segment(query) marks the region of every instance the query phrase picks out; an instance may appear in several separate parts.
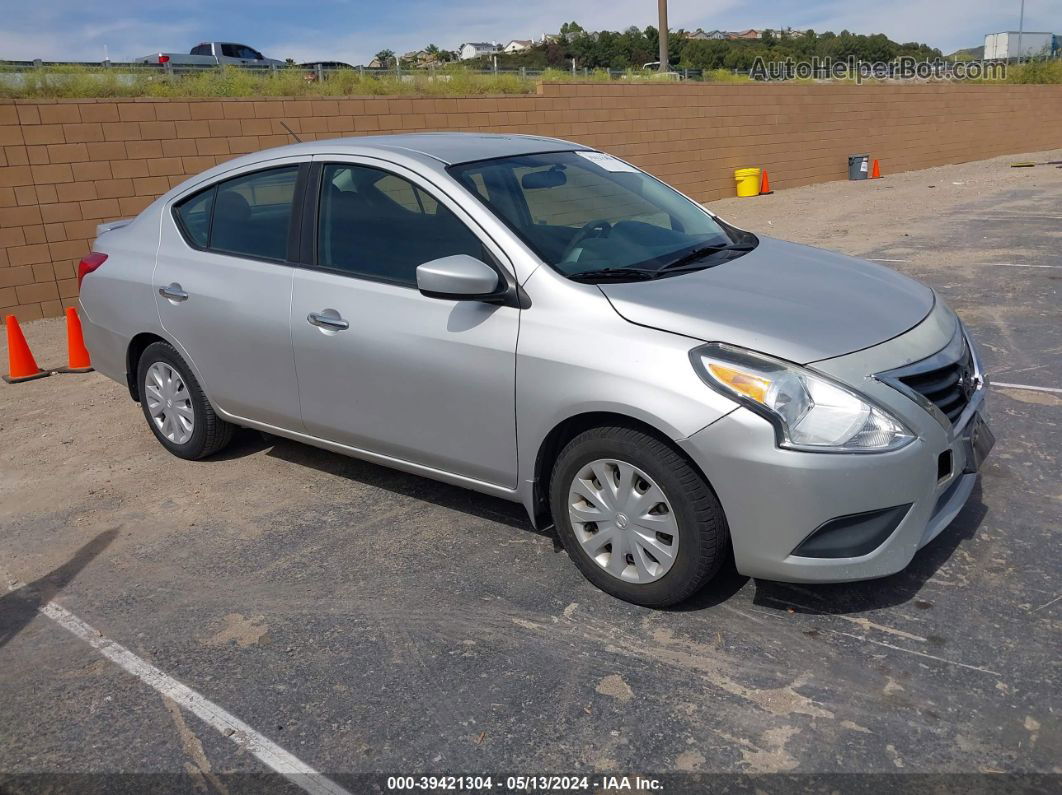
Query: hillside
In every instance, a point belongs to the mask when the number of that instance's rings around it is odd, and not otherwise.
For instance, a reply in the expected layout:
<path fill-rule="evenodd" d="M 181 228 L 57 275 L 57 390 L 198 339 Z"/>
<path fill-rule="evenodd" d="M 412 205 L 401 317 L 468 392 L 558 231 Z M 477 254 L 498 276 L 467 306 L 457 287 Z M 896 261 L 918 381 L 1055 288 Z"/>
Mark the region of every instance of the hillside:
<path fill-rule="evenodd" d="M 960 61 L 979 60 L 983 59 L 984 51 L 984 46 L 971 47 L 958 50 L 946 56 L 947 60 Z"/>
<path fill-rule="evenodd" d="M 747 71 L 759 56 L 769 63 L 793 58 L 797 62 L 814 58 L 841 60 L 851 57 L 868 62 L 888 61 L 901 56 L 912 56 L 921 60 L 943 57 L 939 50 L 919 42 L 898 43 L 881 34 L 863 35 L 844 31 L 840 33 L 807 31 L 764 32 L 763 38 L 742 40 L 691 38 L 688 31 L 672 31 L 669 39 L 671 65 L 676 68 L 713 70 L 720 69 Z M 522 52 L 485 57 L 463 62 L 472 67 L 488 68 L 497 59 L 499 68 L 570 68 L 573 58 L 578 68 L 598 68 L 619 69 L 640 68 L 658 58 L 659 37 L 657 29 L 651 26 L 642 30 L 632 27 L 622 32 L 608 31 L 587 32 L 575 23 L 566 23 L 561 34 Z"/>

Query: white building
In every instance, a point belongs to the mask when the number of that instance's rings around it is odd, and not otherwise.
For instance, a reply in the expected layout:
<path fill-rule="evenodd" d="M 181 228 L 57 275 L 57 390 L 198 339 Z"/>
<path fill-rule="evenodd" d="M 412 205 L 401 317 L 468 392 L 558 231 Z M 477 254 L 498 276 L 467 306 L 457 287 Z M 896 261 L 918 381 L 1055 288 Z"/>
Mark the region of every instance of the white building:
<path fill-rule="evenodd" d="M 473 42 L 462 44 L 459 49 L 459 56 L 461 60 L 467 60 L 498 52 L 499 48 L 497 42 Z"/>
<path fill-rule="evenodd" d="M 700 28 L 695 31 L 687 34 L 687 38 L 694 40 L 721 40 L 726 39 L 728 35 L 726 32 L 718 30 L 706 31 Z"/>
<path fill-rule="evenodd" d="M 534 43 L 532 40 L 511 40 L 502 50 L 503 53 L 514 53 L 524 51 L 530 49 Z"/>
<path fill-rule="evenodd" d="M 1004 60 L 1052 54 L 1054 42 L 1054 34 L 1045 32 L 1028 32 L 1009 31 L 985 35 L 984 46 L 984 60 Z"/>

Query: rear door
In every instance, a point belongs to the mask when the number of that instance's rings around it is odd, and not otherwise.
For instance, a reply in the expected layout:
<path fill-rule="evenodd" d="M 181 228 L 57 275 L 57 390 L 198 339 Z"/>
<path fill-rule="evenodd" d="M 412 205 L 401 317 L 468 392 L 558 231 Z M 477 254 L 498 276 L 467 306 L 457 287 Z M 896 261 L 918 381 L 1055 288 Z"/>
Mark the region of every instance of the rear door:
<path fill-rule="evenodd" d="M 293 277 L 292 252 L 298 250 L 298 224 L 292 209 L 303 190 L 309 165 L 291 157 L 245 169 L 178 200 L 164 219 L 153 283 L 161 324 L 199 375 L 205 392 L 219 408 L 233 415 L 293 430 L 302 430 L 290 334 L 289 317 Z"/>
<path fill-rule="evenodd" d="M 373 159 L 325 158 L 309 182 L 319 201 L 311 267 L 296 271 L 292 303 L 292 333 L 305 426 L 312 435 L 401 460 L 509 488 L 516 486 L 515 357 L 520 310 L 514 306 L 427 298 L 416 287 L 415 267 L 426 261 L 455 254 L 469 254 L 493 265 L 503 276 L 510 269 L 501 249 L 449 198 L 414 173 Z"/>

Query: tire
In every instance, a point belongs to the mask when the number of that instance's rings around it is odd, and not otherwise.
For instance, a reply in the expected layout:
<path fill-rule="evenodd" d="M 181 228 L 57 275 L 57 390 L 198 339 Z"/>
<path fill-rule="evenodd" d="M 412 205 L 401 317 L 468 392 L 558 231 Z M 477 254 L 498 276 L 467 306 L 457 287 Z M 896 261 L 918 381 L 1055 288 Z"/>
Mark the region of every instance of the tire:
<path fill-rule="evenodd" d="M 578 569 L 598 588 L 624 601 L 651 607 L 664 607 L 680 603 L 701 589 L 718 571 L 725 558 L 728 536 L 725 517 L 716 495 L 700 473 L 681 455 L 662 440 L 631 427 L 599 427 L 583 432 L 571 440 L 558 455 L 549 483 L 550 505 L 561 542 Z M 610 494 L 592 472 L 608 478 L 617 489 L 615 512 L 595 497 Z M 622 483 L 626 479 L 633 484 L 627 504 L 636 506 L 629 517 L 624 514 Z M 572 516 L 587 518 L 596 509 L 604 519 L 600 522 L 580 522 Z M 599 550 L 592 549 L 601 539 L 616 539 Z M 623 569 L 619 575 L 610 572 L 606 566 Z M 585 493 L 594 495 L 596 500 L 582 499 Z M 623 550 L 624 556 L 612 555 L 615 549 Z M 661 493 L 662 500 L 650 506 Z"/>
<path fill-rule="evenodd" d="M 161 444 L 175 456 L 189 460 L 202 459 L 223 449 L 231 441 L 234 426 L 218 417 L 203 392 L 193 373 L 175 349 L 168 343 L 160 341 L 151 344 L 143 352 L 138 362 L 137 375 L 141 406 L 150 429 Z M 157 377 L 161 374 L 169 389 L 179 382 L 184 388 L 163 395 Z M 166 405 L 165 397 L 170 397 L 171 406 Z M 170 373 L 176 377 L 167 379 L 165 373 Z"/>

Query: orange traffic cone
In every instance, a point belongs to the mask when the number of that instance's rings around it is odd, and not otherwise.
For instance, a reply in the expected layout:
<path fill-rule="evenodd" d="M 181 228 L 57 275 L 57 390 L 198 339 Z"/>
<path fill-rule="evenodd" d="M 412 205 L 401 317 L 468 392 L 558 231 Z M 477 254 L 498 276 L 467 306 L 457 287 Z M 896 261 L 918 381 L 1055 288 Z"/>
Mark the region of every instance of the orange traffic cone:
<path fill-rule="evenodd" d="M 763 170 L 762 174 L 760 191 L 760 195 L 767 195 L 773 192 L 770 188 L 767 170 Z"/>
<path fill-rule="evenodd" d="M 40 370 L 36 362 L 14 315 L 7 315 L 6 321 L 7 339 L 9 355 L 9 374 L 3 376 L 3 380 L 8 383 L 17 383 L 44 377 L 51 373 Z"/>
<path fill-rule="evenodd" d="M 93 370 L 89 353 L 84 343 L 80 321 L 75 308 L 69 306 L 66 311 L 67 340 L 68 350 L 68 365 L 56 371 L 62 373 L 87 373 Z"/>
<path fill-rule="evenodd" d="M 880 179 L 881 177 L 879 162 L 876 158 L 873 162 L 871 174 L 870 179 Z"/>

